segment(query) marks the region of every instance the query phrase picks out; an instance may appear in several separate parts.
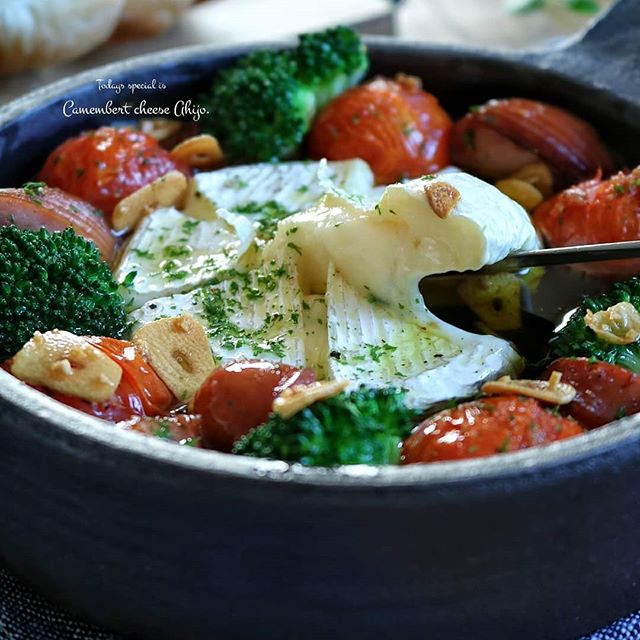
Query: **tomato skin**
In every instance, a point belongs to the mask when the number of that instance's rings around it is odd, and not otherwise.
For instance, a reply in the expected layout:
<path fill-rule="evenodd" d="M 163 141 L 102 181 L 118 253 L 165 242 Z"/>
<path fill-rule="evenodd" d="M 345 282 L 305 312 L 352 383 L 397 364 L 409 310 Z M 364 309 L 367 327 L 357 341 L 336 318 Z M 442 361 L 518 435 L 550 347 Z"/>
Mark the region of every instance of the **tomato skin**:
<path fill-rule="evenodd" d="M 473 114 L 468 114 L 453 125 L 450 141 L 450 150 L 453 164 L 486 180 L 493 181 L 509 177 L 525 166 L 541 161 L 533 151 L 523 147 L 490 127 L 478 122 Z"/>
<path fill-rule="evenodd" d="M 490 397 L 462 404 L 455 408 L 444 411 L 422 422 L 402 444 L 401 464 L 422 463 L 480 457 L 542 445 L 583 433 L 582 427 L 572 419 L 553 414 L 534 399 L 513 395 Z"/>
<path fill-rule="evenodd" d="M 114 394 L 108 401 L 101 403 L 92 403 L 77 397 L 35 385 L 30 385 L 66 405 L 93 416 L 113 422 L 125 421 L 137 416 L 161 416 L 170 410 L 176 401 L 166 386 L 142 356 L 139 350 L 132 342 L 104 337 L 91 336 L 86 339 L 116 362 L 122 368 L 122 378 Z M 3 362 L 0 366 L 10 373 L 12 359 Z"/>
<path fill-rule="evenodd" d="M 202 423 L 201 416 L 189 414 L 177 414 L 161 417 L 135 416 L 128 420 L 118 422 L 117 427 L 126 430 L 130 430 L 147 435 L 154 436 L 181 444 L 189 444 L 196 447 L 200 444 Z"/>
<path fill-rule="evenodd" d="M 572 385 L 576 390 L 576 397 L 566 408 L 567 412 L 588 429 L 596 428 L 627 415 L 631 415 L 640 411 L 640 376 L 620 366 L 603 362 L 593 362 L 586 358 L 560 358 L 551 363 L 544 376 L 547 379 L 554 370 L 562 373 L 562 381 Z"/>
<path fill-rule="evenodd" d="M 121 366 L 123 373 L 118 392 L 125 381 L 128 386 L 127 391 L 129 395 L 133 394 L 137 399 L 136 403 L 141 409 L 135 413 L 142 415 L 161 415 L 169 409 L 174 402 L 173 395 L 151 367 L 142 356 L 138 348 L 132 342 L 106 337 L 88 337 L 90 342 Z"/>
<path fill-rule="evenodd" d="M 451 156 L 454 164 L 481 177 L 494 179 L 505 178 L 527 164 L 541 161 L 548 165 L 554 175 L 554 185 L 564 187 L 589 178 L 599 171 L 610 174 L 614 167 L 613 161 L 597 132 L 586 121 L 563 109 L 543 102 L 520 98 L 507 98 L 490 101 L 473 109 L 454 126 L 451 138 Z"/>
<path fill-rule="evenodd" d="M 543 235 L 548 244 L 555 247 L 623 241 L 640 239 L 640 166 L 628 174 L 620 172 L 608 180 L 602 180 L 598 177 L 569 188 L 538 206 L 533 213 L 533 223 Z M 636 275 L 640 270 L 640 260 L 618 260 L 587 264 L 580 267 L 587 271 L 623 275 Z"/>
<path fill-rule="evenodd" d="M 135 416 L 145 416 L 145 411 L 137 391 L 129 381 L 123 377 L 113 397 L 104 403 L 92 403 L 77 397 L 50 390 L 41 389 L 56 400 L 66 405 L 98 418 L 112 422 L 127 420 Z"/>
<path fill-rule="evenodd" d="M 174 161 L 152 136 L 129 128 L 102 127 L 96 130 L 84 133 L 63 142 L 49 155 L 38 177 L 49 185 L 60 188 L 85 200 L 109 216 L 117 203 L 123 198 L 170 171 L 177 169 L 188 175 L 187 167 Z"/>
<path fill-rule="evenodd" d="M 315 373 L 308 369 L 300 369 L 289 365 L 259 360 L 243 360 L 229 363 L 215 370 L 202 385 L 196 394 L 191 407 L 194 413 L 202 415 L 203 421 L 203 442 L 205 447 L 226 451 L 230 451 L 234 442 L 253 428 L 265 422 L 271 410 L 273 401 L 283 390 L 296 384 L 308 384 L 315 381 Z"/>
<path fill-rule="evenodd" d="M 135 416 L 155 416 L 165 414 L 175 402 L 171 393 L 147 362 L 143 358 L 137 347 L 131 342 L 111 338 L 91 336 L 87 338 L 90 342 L 122 367 L 122 376 L 121 381 L 113 397 L 105 403 L 92 403 L 77 397 L 55 392 L 46 391 L 55 399 L 76 409 L 105 420 L 116 422 L 127 420 Z"/>
<path fill-rule="evenodd" d="M 423 91 L 415 79 L 400 77 L 394 80 L 379 77 L 365 84 L 349 89 L 327 105 L 320 113 L 313 124 L 309 137 L 309 150 L 312 157 L 333 160 L 345 160 L 353 158 L 361 158 L 369 163 L 375 175 L 376 181 L 381 184 L 396 182 L 404 177 L 412 178 L 437 171 L 449 164 L 448 144 L 452 122 L 435 97 Z"/>
<path fill-rule="evenodd" d="M 116 241 L 106 220 L 88 203 L 57 188 L 44 187 L 32 196 L 21 189 L 0 189 L 0 226 L 15 224 L 18 228 L 35 230 L 44 227 L 50 231 L 61 231 L 71 226 L 77 234 L 94 243 L 106 261 L 110 261 L 114 258 Z"/>

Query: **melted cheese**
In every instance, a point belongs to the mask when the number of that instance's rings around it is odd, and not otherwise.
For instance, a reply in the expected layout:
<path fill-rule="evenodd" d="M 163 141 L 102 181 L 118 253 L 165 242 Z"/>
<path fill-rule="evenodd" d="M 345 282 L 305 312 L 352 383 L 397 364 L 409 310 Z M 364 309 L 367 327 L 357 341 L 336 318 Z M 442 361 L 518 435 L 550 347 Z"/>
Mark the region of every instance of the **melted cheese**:
<path fill-rule="evenodd" d="M 158 315 L 194 314 L 208 330 L 213 351 L 222 362 L 240 356 L 256 356 L 314 367 L 321 377 L 344 378 L 357 385 L 405 387 L 411 406 L 423 407 L 450 397 L 468 395 L 487 379 L 506 373 L 516 373 L 521 360 L 508 342 L 492 336 L 477 336 L 447 324 L 426 310 L 417 286 L 425 275 L 478 268 L 506 257 L 509 253 L 540 246 L 534 229 L 524 209 L 492 186 L 462 172 L 450 172 L 436 178 L 453 186 L 461 196 L 446 218 L 438 217 L 425 194 L 425 179 L 387 187 L 378 206 L 368 206 L 345 194 L 330 191 L 318 205 L 279 221 L 274 238 L 248 252 L 236 268 L 246 264 L 247 274 L 223 276 L 220 282 L 185 295 L 156 299 L 134 313 L 130 320 L 143 324 Z M 207 290 L 217 297 L 222 314 L 214 322 L 202 303 Z M 226 323 L 235 332 L 256 340 L 234 345 L 218 329 Z M 216 220 L 238 234 L 236 214 L 224 214 L 219 209 Z"/>
<path fill-rule="evenodd" d="M 512 252 L 539 247 L 538 238 L 525 210 L 490 184 L 463 173 L 448 173 L 440 179 L 455 187 L 461 196 L 454 210 L 444 219 L 439 217 L 430 206 L 425 194 L 425 180 L 388 186 L 378 206 L 371 209 L 360 206 L 350 199 L 334 194 L 328 194 L 318 206 L 282 221 L 273 242 L 265 248 L 264 260 L 286 248 L 296 253 L 301 285 L 305 293 L 325 293 L 329 263 L 333 264 L 348 282 L 362 292 L 384 301 L 422 306 L 421 299 L 417 300 L 419 280 L 424 276 L 451 271 L 473 270 L 500 260 Z"/>

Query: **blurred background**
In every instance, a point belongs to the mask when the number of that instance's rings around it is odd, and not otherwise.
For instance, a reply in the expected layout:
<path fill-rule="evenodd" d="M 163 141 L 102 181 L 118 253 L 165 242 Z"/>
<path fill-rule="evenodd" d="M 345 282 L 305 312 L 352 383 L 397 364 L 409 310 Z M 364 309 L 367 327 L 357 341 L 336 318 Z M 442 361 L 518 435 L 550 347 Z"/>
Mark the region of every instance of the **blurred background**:
<path fill-rule="evenodd" d="M 292 0 L 58 0 L 3 0 L 0 4 L 0 104 L 53 80 L 101 64 L 172 47 L 199 44 L 230 44 L 277 39 L 339 23 L 355 26 L 365 33 L 394 35 L 402 39 L 442 44 L 462 44 L 475 47 L 518 48 L 549 46 L 583 29 L 612 0 L 398 0 L 323 0 L 319 2 Z"/>

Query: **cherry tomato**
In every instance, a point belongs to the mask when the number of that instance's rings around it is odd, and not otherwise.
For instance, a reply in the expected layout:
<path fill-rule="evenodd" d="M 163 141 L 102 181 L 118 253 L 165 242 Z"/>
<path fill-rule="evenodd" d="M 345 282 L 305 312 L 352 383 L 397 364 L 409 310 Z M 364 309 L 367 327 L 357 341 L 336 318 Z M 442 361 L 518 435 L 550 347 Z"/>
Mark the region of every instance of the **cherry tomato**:
<path fill-rule="evenodd" d="M 395 80 L 379 78 L 348 90 L 326 106 L 313 123 L 309 138 L 309 150 L 313 157 L 334 160 L 361 158 L 369 163 L 378 183 L 391 183 L 406 177 L 416 177 L 437 171 L 449 164 L 448 144 L 451 121 L 434 96 L 423 91 L 418 79 L 399 75 Z"/>
<path fill-rule="evenodd" d="M 58 187 L 83 199 L 104 212 L 109 216 L 119 200 L 170 171 L 177 169 L 187 174 L 187 167 L 174 161 L 152 136 L 129 128 L 102 127 L 65 141 L 49 155 L 39 175 L 39 179 L 51 186 Z"/>
<path fill-rule="evenodd" d="M 135 416 L 128 420 L 118 422 L 117 427 L 127 430 L 131 430 L 148 435 L 154 436 L 181 444 L 196 446 L 200 446 L 202 421 L 201 416 L 188 414 L 176 414 L 162 417 Z"/>
<path fill-rule="evenodd" d="M 122 378 L 112 398 L 102 403 L 92 403 L 80 398 L 34 385 L 31 385 L 62 403 L 99 418 L 114 422 L 124 421 L 136 416 L 156 416 L 165 414 L 174 404 L 174 397 L 166 386 L 142 356 L 137 347 L 131 342 L 112 338 L 91 336 L 87 338 L 90 342 L 122 367 Z M 3 362 L 1 366 L 11 374 L 11 359 Z"/>
<path fill-rule="evenodd" d="M 173 395 L 151 367 L 142 356 L 138 348 L 132 343 L 127 341 L 104 337 L 89 337 L 90 342 L 120 365 L 123 371 L 122 380 L 128 384 L 127 391 L 136 397 L 141 410 L 136 412 L 142 415 L 158 415 L 167 411 L 172 405 L 174 401 Z"/>
<path fill-rule="evenodd" d="M 419 463 L 479 457 L 542 445 L 583 433 L 582 427 L 573 419 L 556 415 L 535 400 L 514 395 L 491 397 L 463 404 L 453 409 L 444 411 L 422 422 L 403 443 L 401 458 L 403 464 Z"/>
<path fill-rule="evenodd" d="M 533 222 L 551 246 L 567 246 L 633 240 L 640 240 L 640 166 L 627 174 L 619 173 L 608 180 L 602 180 L 598 177 L 569 188 L 537 207 L 533 214 Z M 586 264 L 584 270 L 623 275 L 636 275 L 640 270 L 640 259 Z"/>
<path fill-rule="evenodd" d="M 562 372 L 562 381 L 572 385 L 576 390 L 576 397 L 567 407 L 567 412 L 587 428 L 591 429 L 601 426 L 624 416 L 640 412 L 640 376 L 620 366 L 603 362 L 593 362 L 585 358 L 561 358 L 551 363 L 544 377 L 549 377 L 552 371 Z"/>
<path fill-rule="evenodd" d="M 202 385 L 195 396 L 192 405 L 194 413 L 203 415 L 203 440 L 206 447 L 229 451 L 236 440 L 253 428 L 265 422 L 271 410 L 273 401 L 283 390 L 296 384 L 308 384 L 315 381 L 315 373 L 308 369 L 299 369 L 289 365 L 259 360 L 235 361 L 215 370 Z"/>
<path fill-rule="evenodd" d="M 66 405 L 93 416 L 112 422 L 128 420 L 134 416 L 141 416 L 146 413 L 136 388 L 123 377 L 113 397 L 102 403 L 92 403 L 77 397 L 50 390 L 40 389 L 53 398 Z"/>
<path fill-rule="evenodd" d="M 94 243 L 106 261 L 110 261 L 114 257 L 116 240 L 102 214 L 86 202 L 59 189 L 47 187 L 42 183 L 32 183 L 25 189 L 0 189 L 0 226 L 14 224 L 20 228 L 37 229 L 44 227 L 51 231 L 60 231 L 71 226 L 77 234 Z"/>
<path fill-rule="evenodd" d="M 174 401 L 172 394 L 142 356 L 136 346 L 132 342 L 103 337 L 89 337 L 90 342 L 120 365 L 122 372 L 121 381 L 113 397 L 104 403 L 92 403 L 76 397 L 56 392 L 50 392 L 51 396 L 67 405 L 94 416 L 115 422 L 129 419 L 133 416 L 153 416 L 163 414 L 170 409 Z"/>
<path fill-rule="evenodd" d="M 451 135 L 451 156 L 454 164 L 483 178 L 493 180 L 508 177 L 526 165 L 541 162 L 545 163 L 553 173 L 555 186 L 563 187 L 591 177 L 600 170 L 608 174 L 612 171 L 614 163 L 598 134 L 587 122 L 565 110 L 542 102 L 519 98 L 507 98 L 488 102 L 475 108 L 454 125 Z"/>

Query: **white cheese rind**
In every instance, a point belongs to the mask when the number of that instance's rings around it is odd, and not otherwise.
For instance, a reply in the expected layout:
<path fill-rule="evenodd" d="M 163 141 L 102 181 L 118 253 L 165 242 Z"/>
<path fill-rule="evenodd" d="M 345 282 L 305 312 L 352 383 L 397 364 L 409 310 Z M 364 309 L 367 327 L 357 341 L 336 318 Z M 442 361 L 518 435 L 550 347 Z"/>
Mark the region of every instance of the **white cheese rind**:
<path fill-rule="evenodd" d="M 259 357 L 314 368 L 320 375 L 375 387 L 392 386 L 406 388 L 411 406 L 423 408 L 447 398 L 472 394 L 483 381 L 504 374 L 516 374 L 522 361 L 506 340 L 472 334 L 446 324 L 426 310 L 418 290 L 419 280 L 426 275 L 455 270 L 476 269 L 504 258 L 511 252 L 539 247 L 538 239 L 525 210 L 490 185 L 459 171 L 432 178 L 450 184 L 461 196 L 452 211 L 444 219 L 434 212 L 425 193 L 428 179 L 388 186 L 379 204 L 373 207 L 332 189 L 310 209 L 281 220 L 273 239 L 247 253 L 237 268 L 250 269 L 246 275 L 226 274 L 220 282 L 187 294 L 153 300 L 130 316 L 135 323 L 147 322 L 161 316 L 191 313 L 208 329 L 210 343 L 216 359 L 223 362 L 240 357 Z M 199 224 L 224 225 L 227 233 L 241 237 L 246 224 L 253 226 L 250 218 L 222 209 L 213 214 L 209 194 L 199 200 L 209 202 L 209 214 L 216 218 Z M 207 295 L 215 295 L 227 321 L 242 331 L 239 342 L 233 330 L 227 335 L 217 330 L 204 301 Z M 241 196 L 273 199 L 277 189 L 284 189 L 281 206 L 302 206 L 293 202 L 294 186 L 274 181 L 268 189 Z M 256 295 L 257 284 L 284 265 L 286 275 Z M 253 333 L 256 340 L 244 340 Z"/>
<path fill-rule="evenodd" d="M 128 316 L 134 331 L 146 323 L 165 317 L 173 317 L 188 313 L 204 326 L 215 361 L 222 362 L 244 358 L 261 358 L 301 366 L 306 364 L 304 338 L 303 299 L 297 280 L 295 269 L 283 262 L 272 265 L 268 265 L 244 274 L 229 274 L 220 282 L 196 289 L 186 294 L 170 296 L 151 300 Z"/>
<path fill-rule="evenodd" d="M 215 171 L 199 173 L 193 178 L 184 211 L 197 217 L 210 217 L 219 208 L 236 211 L 250 204 L 260 205 L 269 202 L 274 202 L 291 213 L 301 211 L 317 204 L 326 192 L 337 189 L 353 196 L 361 196 L 368 201 L 372 193 L 376 193 L 373 175 L 367 163 L 359 159 L 344 161 L 329 162 L 325 160 L 276 163 L 263 163 L 230 167 Z"/>
<path fill-rule="evenodd" d="M 196 220 L 181 213 L 172 207 L 157 210 L 142 220 L 125 249 L 114 275 L 117 282 L 122 284 L 130 273 L 137 274 L 124 292 L 125 299 L 130 308 L 136 308 L 152 299 L 191 290 L 216 277 L 220 271 L 234 267 L 252 242 L 254 235 L 253 225 L 249 221 L 229 212 L 220 212 L 222 216 L 210 221 Z"/>
<path fill-rule="evenodd" d="M 361 295 L 332 269 L 328 277 L 327 291 L 329 368 L 331 378 L 347 380 L 354 384 L 378 388 L 389 386 L 406 389 L 407 402 L 411 407 L 423 408 L 449 398 L 467 396 L 476 391 L 482 382 L 500 375 L 515 375 L 521 368 L 521 359 L 507 341 L 491 336 L 479 336 L 462 331 L 438 319 L 425 309 L 418 313 L 401 305 L 391 306 Z"/>

